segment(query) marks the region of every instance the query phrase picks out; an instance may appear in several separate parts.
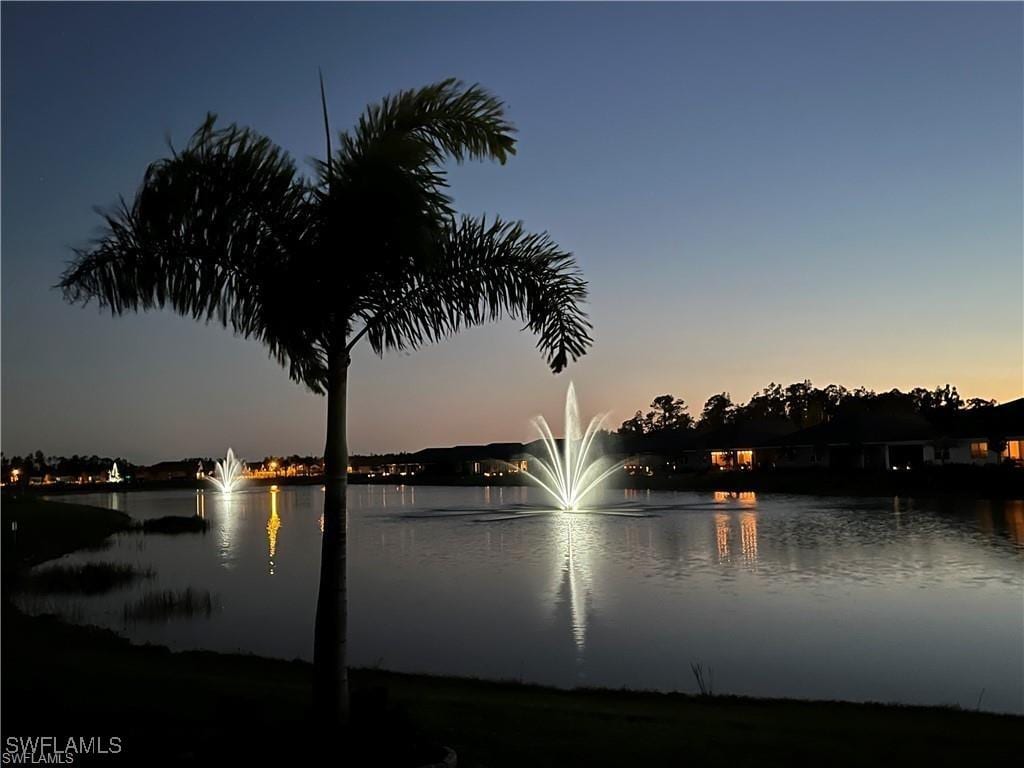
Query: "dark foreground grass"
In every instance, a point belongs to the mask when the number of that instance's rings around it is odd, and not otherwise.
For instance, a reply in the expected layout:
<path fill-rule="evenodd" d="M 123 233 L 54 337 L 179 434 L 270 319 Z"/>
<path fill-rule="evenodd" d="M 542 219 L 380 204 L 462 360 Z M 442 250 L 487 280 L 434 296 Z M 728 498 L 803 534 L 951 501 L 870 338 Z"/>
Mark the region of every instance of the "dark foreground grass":
<path fill-rule="evenodd" d="M 96 764 L 163 765 L 388 765 L 386 747 L 401 739 L 417 739 L 455 747 L 460 766 L 805 766 L 948 766 L 1016 764 L 1022 718 L 946 709 L 608 691 L 567 691 L 524 685 L 357 670 L 353 671 L 354 711 L 361 743 L 370 745 L 370 755 L 359 762 L 319 759 L 315 750 L 320 735 L 312 709 L 310 664 L 205 652 L 174 653 L 159 647 L 135 646 L 109 632 L 69 625 L 51 617 L 27 617 L 5 602 L 3 617 L 3 735 L 97 735 L 122 737 L 124 748 L 119 757 L 104 757 Z"/>

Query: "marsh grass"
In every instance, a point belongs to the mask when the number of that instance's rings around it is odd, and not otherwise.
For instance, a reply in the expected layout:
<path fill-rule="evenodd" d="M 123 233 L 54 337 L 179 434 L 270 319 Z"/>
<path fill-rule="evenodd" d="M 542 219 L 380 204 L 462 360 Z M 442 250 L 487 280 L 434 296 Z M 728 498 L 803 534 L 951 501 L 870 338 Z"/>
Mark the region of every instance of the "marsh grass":
<path fill-rule="evenodd" d="M 56 565 L 36 570 L 26 575 L 21 584 L 23 591 L 40 594 L 53 593 L 94 595 L 108 592 L 128 585 L 138 580 L 152 578 L 155 574 L 151 568 L 138 568 L 129 564 L 100 562 L 75 565 Z"/>
<path fill-rule="evenodd" d="M 125 605 L 123 609 L 123 618 L 125 623 L 143 621 L 147 622 L 168 621 L 175 618 L 211 617 L 213 610 L 213 602 L 209 590 L 197 590 L 189 587 L 184 590 L 177 591 L 169 590 L 148 593 L 138 600 Z"/>
<path fill-rule="evenodd" d="M 705 669 L 701 663 L 691 663 L 691 670 L 696 680 L 698 687 L 701 696 L 714 696 L 714 677 L 712 668 L 707 668 L 707 675 L 705 675 Z"/>

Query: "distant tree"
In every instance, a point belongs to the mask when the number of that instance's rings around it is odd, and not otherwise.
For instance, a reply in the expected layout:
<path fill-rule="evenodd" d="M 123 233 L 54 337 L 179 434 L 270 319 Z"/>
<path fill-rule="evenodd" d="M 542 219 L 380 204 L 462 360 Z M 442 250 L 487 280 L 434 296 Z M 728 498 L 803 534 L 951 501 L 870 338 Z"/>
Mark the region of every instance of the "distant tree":
<path fill-rule="evenodd" d="M 916 409 L 921 414 L 934 414 L 938 412 L 951 413 L 963 408 L 963 402 L 956 388 L 948 384 L 936 387 L 933 391 L 922 388 L 915 388 L 910 391 L 909 395 L 914 401 Z"/>
<path fill-rule="evenodd" d="M 862 386 L 861 385 L 848 393 L 847 401 L 858 402 L 869 401 L 877 397 L 876 393 L 872 390 Z"/>
<path fill-rule="evenodd" d="M 675 398 L 670 394 L 655 397 L 650 406 L 653 410 L 647 414 L 646 419 L 650 432 L 663 432 L 689 429 L 693 423 L 693 419 L 687 412 L 687 406 L 681 398 Z"/>
<path fill-rule="evenodd" d="M 726 391 L 712 396 L 705 403 L 698 425 L 701 429 L 711 429 L 720 427 L 733 422 L 736 414 L 736 407 L 732 402 L 730 396 Z"/>
<path fill-rule="evenodd" d="M 264 469 L 270 470 L 272 466 L 277 469 L 283 468 L 285 464 L 283 457 L 270 455 L 263 458 L 261 464 Z"/>
<path fill-rule="evenodd" d="M 812 388 L 807 397 L 807 409 L 803 426 L 811 426 L 831 420 L 836 415 L 849 394 L 845 388 L 839 385 L 831 384 L 824 388 Z"/>
<path fill-rule="evenodd" d="M 786 405 L 784 389 L 773 381 L 759 393 L 754 394 L 746 404 L 737 408 L 736 418 L 745 421 L 753 421 L 770 418 L 786 418 Z"/>
<path fill-rule="evenodd" d="M 35 472 L 40 475 L 46 474 L 47 469 L 47 465 L 44 453 L 40 450 L 36 450 L 33 455 L 32 461 Z"/>
<path fill-rule="evenodd" d="M 649 430 L 649 423 L 645 418 L 641 411 L 637 410 L 632 418 L 622 422 L 617 434 L 624 435 L 641 435 L 646 434 Z"/>
<path fill-rule="evenodd" d="M 808 424 L 811 399 L 811 395 L 814 389 L 811 380 L 805 380 L 801 382 L 796 382 L 786 387 L 785 392 L 786 416 L 798 427 L 803 427 Z"/>
<path fill-rule="evenodd" d="M 993 407 L 997 405 L 997 401 L 994 399 L 976 398 L 969 398 L 966 402 L 966 410 L 976 410 Z"/>
<path fill-rule="evenodd" d="M 932 394 L 932 401 L 931 405 L 933 409 L 954 412 L 963 408 L 964 404 L 962 399 L 958 392 L 956 387 L 948 383 L 935 389 Z"/>
<path fill-rule="evenodd" d="M 878 413 L 889 415 L 906 415 L 919 413 L 921 409 L 921 401 L 919 395 L 911 393 L 905 393 L 895 388 L 887 392 L 881 393 L 865 399 L 869 410 Z"/>

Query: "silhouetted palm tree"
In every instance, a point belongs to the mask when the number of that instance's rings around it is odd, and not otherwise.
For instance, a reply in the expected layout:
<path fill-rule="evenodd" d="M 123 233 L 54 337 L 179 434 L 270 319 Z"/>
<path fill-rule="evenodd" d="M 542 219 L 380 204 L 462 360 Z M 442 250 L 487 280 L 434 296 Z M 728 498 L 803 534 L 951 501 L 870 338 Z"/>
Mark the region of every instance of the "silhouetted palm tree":
<path fill-rule="evenodd" d="M 301 176 L 289 155 L 265 137 L 234 124 L 220 129 L 210 114 L 184 148 L 150 165 L 134 201 L 104 214 L 104 232 L 90 247 L 78 250 L 59 283 L 68 302 L 95 301 L 115 315 L 166 307 L 199 320 L 214 321 L 265 344 L 294 380 L 327 397 L 324 528 L 314 650 L 317 709 L 336 722 L 347 722 L 346 619 L 346 485 L 347 481 L 346 390 L 351 350 L 364 339 L 376 353 L 413 348 L 504 315 L 518 320 L 539 337 L 538 345 L 554 373 L 584 353 L 591 343 L 589 323 L 582 309 L 587 287 L 571 254 L 561 250 L 546 234 L 529 234 L 517 223 L 456 216 L 447 193 L 445 160 L 495 159 L 502 163 L 514 152 L 513 126 L 505 119 L 503 104 L 482 88 L 448 80 L 416 90 L 403 91 L 367 108 L 352 131 L 340 133 L 338 148 L 333 152 L 324 101 L 327 161 L 314 161 L 314 178 Z"/>

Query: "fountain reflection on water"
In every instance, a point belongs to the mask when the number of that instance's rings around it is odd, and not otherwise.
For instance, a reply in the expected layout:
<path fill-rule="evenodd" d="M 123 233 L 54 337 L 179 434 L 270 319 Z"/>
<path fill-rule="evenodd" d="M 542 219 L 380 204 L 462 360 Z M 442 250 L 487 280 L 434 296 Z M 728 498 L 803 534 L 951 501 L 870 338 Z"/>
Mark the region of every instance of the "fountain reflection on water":
<path fill-rule="evenodd" d="M 576 660 L 578 665 L 583 664 L 587 635 L 588 613 L 591 609 L 592 575 L 589 560 L 590 549 L 594 544 L 586 516 L 567 516 L 563 529 L 563 558 L 559 572 L 556 590 L 559 602 L 563 605 L 567 603 L 570 626 L 573 642 L 576 648 Z"/>

